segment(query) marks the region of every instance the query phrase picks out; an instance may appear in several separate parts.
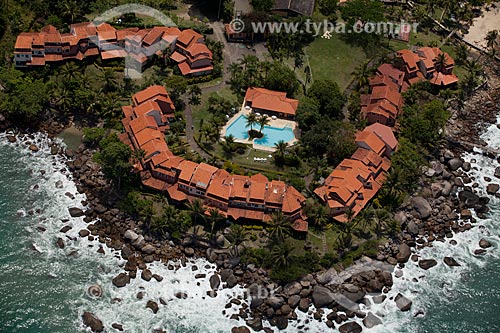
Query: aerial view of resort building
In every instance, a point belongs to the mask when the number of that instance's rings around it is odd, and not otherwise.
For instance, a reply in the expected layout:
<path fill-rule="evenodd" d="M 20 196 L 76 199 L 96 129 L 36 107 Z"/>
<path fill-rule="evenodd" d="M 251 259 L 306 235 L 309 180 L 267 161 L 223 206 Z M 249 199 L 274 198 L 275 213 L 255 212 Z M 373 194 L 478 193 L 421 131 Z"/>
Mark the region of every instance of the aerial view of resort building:
<path fill-rule="evenodd" d="M 499 280 L 500 134 L 500 3 L 493 0 L 457 1 L 307 0 L 156 0 L 20 1 L 0 0 L 0 238 L 0 332 L 35 332 L 273 333 L 449 332 L 500 332 L 498 317 Z"/>

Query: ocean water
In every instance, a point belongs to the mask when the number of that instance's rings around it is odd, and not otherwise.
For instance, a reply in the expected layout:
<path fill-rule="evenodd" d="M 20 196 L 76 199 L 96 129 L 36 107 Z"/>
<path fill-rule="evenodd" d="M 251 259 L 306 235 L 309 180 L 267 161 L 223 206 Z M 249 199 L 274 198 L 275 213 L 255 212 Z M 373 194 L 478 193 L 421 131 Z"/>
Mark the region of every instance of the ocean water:
<path fill-rule="evenodd" d="M 0 333 L 63 333 L 90 332 L 83 326 L 80 318 L 84 311 L 90 311 L 103 321 L 105 332 L 117 332 L 110 326 L 114 323 L 122 324 L 125 332 L 139 333 L 162 329 L 170 333 L 230 332 L 232 327 L 243 325 L 243 321 L 230 320 L 229 316 L 239 311 L 235 306 L 225 310 L 225 306 L 234 296 L 246 301 L 243 288 L 219 289 L 216 299 L 205 295 L 209 288 L 209 278 L 215 270 L 215 266 L 202 259 L 194 260 L 174 271 L 169 271 L 164 263 L 152 263 L 147 268 L 164 278 L 160 283 L 155 280 L 147 283 L 138 277 L 123 289 L 112 286 L 112 278 L 122 271 L 125 263 L 118 254 L 104 246 L 105 254 L 96 253 L 101 245 L 97 240 L 91 241 L 78 237 L 78 232 L 86 226 L 81 218 L 69 218 L 68 207 L 82 207 L 81 202 L 86 197 L 78 193 L 69 173 L 65 167 L 63 157 L 51 156 L 47 138 L 42 135 L 37 135 L 36 142 L 41 149 L 38 153 L 32 154 L 25 143 L 9 144 L 4 134 L 0 134 Z M 307 317 L 300 312 L 298 321 L 291 324 L 285 332 L 299 332 L 298 327 Z M 310 326 L 312 332 L 326 332 L 326 325 L 313 322 Z M 159 304 L 159 312 L 155 315 L 146 305 L 150 299 Z M 59 249 L 55 243 L 60 236 L 65 242 L 65 249 Z M 174 296 L 178 292 L 187 293 L 188 299 L 178 299 Z M 64 234 L 59 229 L 68 224 L 72 229 Z M 197 273 L 207 273 L 206 279 L 195 279 Z M 75 195 L 74 200 L 66 196 L 67 192 Z M 136 297 L 139 292 L 143 293 L 143 299 Z M 165 301 L 166 305 L 160 304 L 160 297 Z M 199 269 L 192 271 L 195 264 Z"/>
<path fill-rule="evenodd" d="M 245 324 L 229 319 L 230 315 L 237 312 L 237 307 L 224 308 L 232 297 L 239 297 L 245 302 L 243 288 L 218 290 L 218 297 L 210 298 L 205 294 L 209 289 L 209 278 L 216 268 L 204 260 L 193 261 L 173 271 L 168 270 L 164 264 L 156 263 L 149 265 L 149 269 L 165 278 L 161 281 L 146 282 L 137 277 L 125 288 L 115 288 L 111 282 L 112 278 L 122 271 L 123 261 L 118 254 L 104 246 L 105 254 L 96 253 L 101 243 L 79 238 L 77 232 L 87 226 L 81 218 L 69 218 L 68 207 L 80 207 L 85 195 L 78 194 L 61 157 L 51 156 L 48 141 L 42 134 L 34 139 L 41 150 L 35 154 L 29 152 L 26 143 L 8 144 L 4 134 L 0 134 L 0 332 L 72 333 L 90 331 L 83 327 L 80 318 L 84 311 L 94 312 L 103 322 L 107 333 L 116 331 L 110 326 L 114 323 L 122 324 L 126 332 L 151 332 L 158 327 L 170 333 L 203 332 L 230 332 L 231 327 Z M 417 333 L 432 332 L 500 332 L 500 257 L 498 249 L 500 242 L 500 200 L 492 196 L 490 218 L 478 222 L 472 231 L 454 235 L 457 245 L 437 242 L 431 247 L 415 252 L 423 258 L 435 258 L 439 264 L 426 272 L 413 263 L 408 263 L 404 269 L 402 278 L 394 278 L 395 283 L 384 303 L 363 309 L 382 317 L 385 324 L 366 331 L 372 332 Z M 483 189 L 487 184 L 483 177 L 492 177 L 497 163 L 482 156 L 477 150 L 477 154 L 465 154 L 464 159 L 473 162 L 471 174 Z M 291 322 L 286 332 L 293 333 L 306 331 L 317 333 L 333 331 L 325 325 L 298 311 L 299 321 Z M 399 291 L 414 302 L 411 311 L 403 313 L 398 310 L 392 300 Z M 490 146 L 500 148 L 500 130 L 494 125 L 486 130 L 483 136 Z M 483 257 L 472 255 L 482 237 L 494 244 Z M 462 266 L 453 268 L 446 266 L 441 260 L 446 256 L 454 257 Z M 159 303 L 159 312 L 155 314 L 145 306 L 149 299 Z M 65 241 L 65 249 L 60 249 L 55 246 L 58 236 Z M 178 299 L 174 296 L 177 291 L 188 293 L 188 299 Z M 72 226 L 71 230 L 64 234 L 59 230 L 66 225 Z M 208 274 L 205 279 L 194 279 L 197 273 Z M 136 297 L 139 292 L 145 293 L 141 300 Z M 75 195 L 74 200 L 66 196 L 67 192 Z M 88 292 L 97 290 L 98 297 Z M 168 304 L 160 305 L 160 297 Z M 195 264 L 200 270 L 191 270 Z"/>

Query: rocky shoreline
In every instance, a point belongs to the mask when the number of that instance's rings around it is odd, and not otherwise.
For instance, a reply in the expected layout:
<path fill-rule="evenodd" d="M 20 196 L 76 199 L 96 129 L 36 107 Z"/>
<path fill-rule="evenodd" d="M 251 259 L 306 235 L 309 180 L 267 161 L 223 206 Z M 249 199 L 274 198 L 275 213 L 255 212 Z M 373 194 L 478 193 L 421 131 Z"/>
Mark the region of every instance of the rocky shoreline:
<path fill-rule="evenodd" d="M 55 144 L 51 146 L 51 154 L 65 154 L 68 159 L 67 166 L 72 173 L 79 193 L 86 193 L 87 201 L 81 203 L 85 209 L 74 207 L 69 210 L 71 217 L 81 217 L 88 223 L 87 228 L 79 232 L 80 237 L 95 239 L 109 247 L 118 251 L 126 262 L 122 272 L 111 281 L 118 288 L 125 286 L 134 278 L 160 281 L 163 277 L 152 274 L 146 266 L 155 261 L 162 261 L 171 271 L 185 265 L 192 258 L 203 257 L 218 267 L 218 273 L 209 278 L 211 290 L 207 290 L 207 296 L 216 297 L 218 288 L 232 288 L 238 284 L 247 287 L 250 302 L 236 298 L 227 303 L 226 308 L 237 307 L 240 313 L 230 318 L 237 319 L 242 318 L 253 331 L 273 332 L 273 329 L 263 328 L 263 321 L 267 321 L 278 330 L 286 328 L 291 320 L 297 320 L 297 311 L 310 314 L 310 318 L 304 321 L 299 328 L 305 332 L 309 320 L 325 321 L 327 327 L 337 327 L 340 332 L 361 332 L 363 327 L 350 319 L 361 318 L 366 329 L 382 324 L 382 320 L 371 312 L 365 313 L 360 310 L 360 304 L 370 305 L 369 294 L 374 303 L 393 301 L 401 311 L 411 311 L 412 302 L 399 293 L 394 299 L 386 300 L 386 295 L 393 283 L 393 270 L 395 278 L 402 277 L 400 269 L 409 261 L 417 263 L 422 270 L 432 269 L 440 259 L 451 268 L 461 264 L 453 258 L 420 258 L 413 251 L 431 245 L 436 241 L 457 244 L 452 238 L 454 233 L 467 231 L 475 227 L 474 211 L 478 218 L 485 218 L 488 210 L 489 197 L 477 194 L 478 184 L 466 174 L 472 167 L 459 156 L 485 144 L 479 138 L 480 131 L 487 125 L 495 123 L 500 106 L 494 102 L 500 100 L 499 85 L 497 81 L 474 94 L 460 111 L 452 110 L 453 115 L 446 129 L 447 141 L 439 145 L 435 158 L 423 172 L 417 193 L 406 201 L 395 215 L 402 228 L 401 234 L 379 247 L 377 258 L 363 258 L 340 273 L 333 269 L 308 275 L 285 286 L 279 286 L 270 279 L 267 271 L 252 265 L 245 265 L 223 248 L 224 234 L 219 235 L 218 242 L 219 247 L 213 248 L 207 240 L 195 240 L 186 236 L 178 245 L 171 241 L 157 241 L 143 234 L 143 222 L 134 220 L 118 209 L 112 186 L 104 177 L 99 167 L 92 159 L 93 152 L 82 146 L 76 151 L 64 151 Z M 102 331 L 102 322 L 92 314 L 85 313 L 82 321 L 96 332 Z M 30 134 L 8 135 L 8 141 L 24 140 L 31 152 L 39 151 L 37 145 L 30 142 Z M 499 167 L 487 189 L 487 194 L 499 196 L 500 171 Z M 483 255 L 492 244 L 484 238 L 477 246 L 475 255 Z M 160 300 L 149 300 L 147 306 L 156 314 Z M 486 151 L 485 155 L 500 165 L 500 160 L 494 152 Z M 248 327 L 233 327 L 232 333 L 250 332 Z M 57 247 L 64 247 L 64 241 L 58 238 Z M 185 294 L 177 293 L 176 298 L 187 298 Z M 7 124 L 1 122 L 1 130 L 7 130 Z M 119 330 L 120 324 L 114 323 L 113 327 Z M 56 131 L 59 125 L 49 125 Z"/>

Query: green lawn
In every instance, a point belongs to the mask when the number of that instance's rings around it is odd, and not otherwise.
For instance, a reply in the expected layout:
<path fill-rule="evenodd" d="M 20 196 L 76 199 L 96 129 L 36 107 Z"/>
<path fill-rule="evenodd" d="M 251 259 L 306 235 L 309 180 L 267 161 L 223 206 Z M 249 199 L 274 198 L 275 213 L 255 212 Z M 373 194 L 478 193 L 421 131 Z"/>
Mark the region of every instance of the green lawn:
<path fill-rule="evenodd" d="M 326 39 L 318 37 L 311 45 L 307 47 L 306 52 L 312 71 L 313 80 L 332 80 L 338 83 L 343 91 L 348 86 L 352 79 L 352 72 L 359 66 L 368 60 L 367 56 L 361 47 L 354 47 L 341 40 L 339 34 L 333 34 L 331 39 Z"/>

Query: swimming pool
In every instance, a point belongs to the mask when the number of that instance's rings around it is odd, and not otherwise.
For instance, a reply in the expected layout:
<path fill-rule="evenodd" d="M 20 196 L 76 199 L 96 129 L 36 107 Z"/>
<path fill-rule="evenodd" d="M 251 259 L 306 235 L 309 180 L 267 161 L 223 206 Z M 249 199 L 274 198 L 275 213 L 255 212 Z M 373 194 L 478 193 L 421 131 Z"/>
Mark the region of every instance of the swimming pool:
<path fill-rule="evenodd" d="M 265 126 L 263 130 L 264 135 L 262 138 L 253 140 L 255 144 L 264 146 L 269 147 L 274 147 L 277 142 L 281 141 L 287 142 L 292 141 L 295 137 L 294 133 L 292 128 L 288 127 L 280 128 L 269 126 Z M 237 139 L 241 139 L 248 140 L 249 138 L 248 132 L 249 128 L 246 127 L 246 119 L 244 115 L 240 115 L 231 125 L 229 125 L 226 131 L 226 136 L 233 135 Z M 258 131 L 259 127 L 258 125 L 253 127 Z"/>

